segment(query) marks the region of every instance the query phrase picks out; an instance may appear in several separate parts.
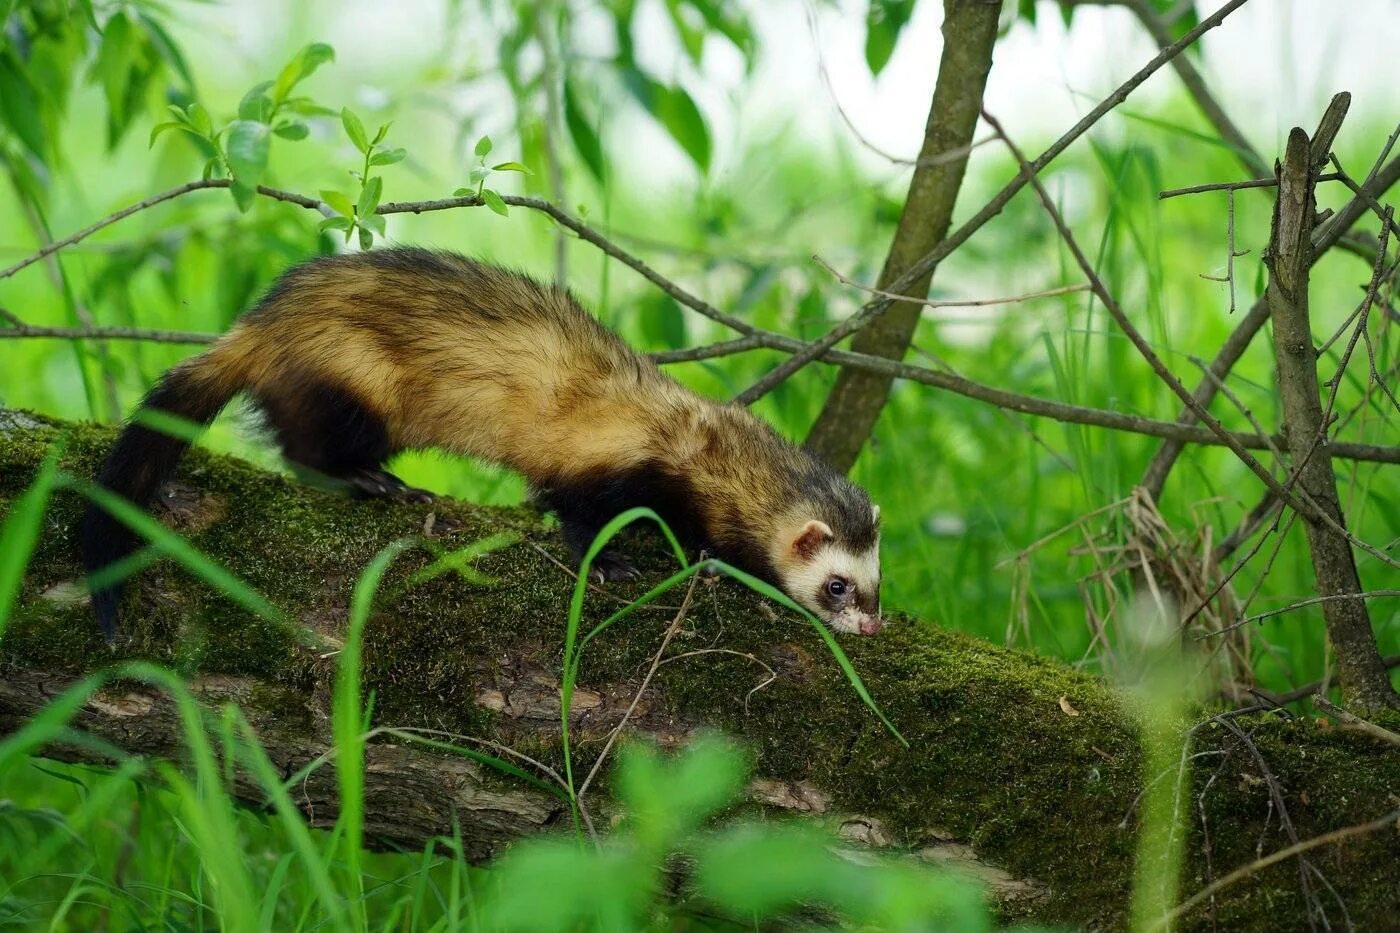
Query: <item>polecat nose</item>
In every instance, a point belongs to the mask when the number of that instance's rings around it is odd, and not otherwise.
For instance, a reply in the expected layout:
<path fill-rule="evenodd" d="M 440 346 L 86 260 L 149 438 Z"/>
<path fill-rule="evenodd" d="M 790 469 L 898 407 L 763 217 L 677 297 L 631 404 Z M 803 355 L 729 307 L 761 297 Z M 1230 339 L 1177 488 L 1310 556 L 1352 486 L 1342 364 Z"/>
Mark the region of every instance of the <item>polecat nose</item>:
<path fill-rule="evenodd" d="M 859 623 L 859 632 L 863 635 L 872 635 L 877 633 L 883 628 L 883 623 L 880 618 L 871 616 L 864 616 Z"/>

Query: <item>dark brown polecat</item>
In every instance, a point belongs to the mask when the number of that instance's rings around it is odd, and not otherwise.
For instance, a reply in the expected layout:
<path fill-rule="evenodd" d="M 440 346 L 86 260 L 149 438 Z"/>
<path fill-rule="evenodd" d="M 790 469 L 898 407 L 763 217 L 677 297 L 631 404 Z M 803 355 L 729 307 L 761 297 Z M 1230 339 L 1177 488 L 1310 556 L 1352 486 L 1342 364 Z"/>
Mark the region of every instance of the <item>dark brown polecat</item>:
<path fill-rule="evenodd" d="M 650 506 L 686 542 L 771 582 L 838 631 L 872 633 L 879 630 L 879 512 L 863 490 L 741 407 L 718 404 L 684 388 L 598 323 L 562 288 L 543 285 L 522 274 L 446 252 L 401 248 L 314 259 L 285 273 L 258 304 L 206 352 L 175 366 L 147 395 L 143 404 L 205 425 L 241 390 L 262 409 L 290 464 L 332 478 L 363 495 L 429 499 L 382 468 L 401 449 L 438 448 L 502 464 L 523 473 L 539 500 L 557 512 L 567 544 L 579 559 L 605 522 L 631 506 Z M 172 473 L 188 442 L 133 422 L 115 442 L 99 478 L 101 485 L 145 507 Z M 138 542 L 125 527 L 96 506 L 88 508 L 81 532 L 82 558 L 90 574 L 134 552 Z M 109 636 L 115 629 L 120 590 L 114 586 L 93 592 L 93 611 Z M 592 565 L 603 580 L 636 576 L 626 557 L 606 549 Z"/>

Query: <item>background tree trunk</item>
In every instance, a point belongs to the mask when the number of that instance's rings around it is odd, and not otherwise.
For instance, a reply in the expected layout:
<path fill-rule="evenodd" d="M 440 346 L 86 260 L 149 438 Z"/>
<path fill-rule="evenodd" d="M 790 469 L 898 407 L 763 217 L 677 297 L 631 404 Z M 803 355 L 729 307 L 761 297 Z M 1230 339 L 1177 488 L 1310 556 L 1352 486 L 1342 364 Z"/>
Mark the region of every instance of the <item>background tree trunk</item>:
<path fill-rule="evenodd" d="M 434 559 L 427 551 L 407 550 L 386 575 L 365 632 L 363 685 L 376 693 L 375 725 L 434 729 L 486 739 L 560 768 L 558 669 L 572 580 L 552 559 L 564 550 L 536 512 L 439 502 L 431 506 L 355 501 L 308 489 L 240 462 L 194 450 L 186 459 L 159 515 L 201 549 L 265 594 L 304 629 L 258 620 L 168 561 L 151 566 L 126 594 L 122 637 L 109 649 L 67 586 L 76 578 L 72 534 L 82 503 L 70 492 L 55 496 L 0 655 L 0 734 L 10 733 L 82 673 L 133 656 L 179 669 L 207 701 L 233 700 L 243 706 L 277 766 L 289 776 L 328 750 L 333 654 L 305 646 L 305 628 L 333 647 L 342 634 L 356 574 L 385 543 L 414 534 L 452 550 L 504 530 L 519 540 L 473 561 L 471 576 L 447 575 L 413 586 L 408 578 Z M 1098 928 L 1125 923 L 1144 761 L 1129 704 L 1099 680 L 1050 660 L 898 618 L 878 637 L 841 640 L 877 702 L 911 743 L 905 750 L 862 704 L 808 625 L 728 581 L 704 584 L 628 728 L 671 746 L 702 728 L 721 728 L 751 748 L 759 780 L 750 789 L 755 801 L 829 822 L 848 838 L 971 867 L 992 879 L 1009 915 Z M 1196 730 L 1190 751 L 1219 751 L 1182 790 L 1189 840 L 1184 892 L 1292 842 L 1279 833 L 1281 808 L 1303 839 L 1393 811 L 1400 757 L 1373 738 L 1302 718 L 1214 719 Z M 512 838 L 569 822 L 560 800 L 475 764 L 381 736 L 367 747 L 367 830 L 383 841 L 414 845 L 459 823 L 470 856 L 486 860 Z M 676 592 L 603 633 L 585 650 L 572 716 L 576 774 L 585 772 L 638 690 L 681 598 Z M 1387 831 L 1350 839 L 1313 855 L 1360 928 L 1380 928 L 1400 911 L 1393 870 L 1400 857 L 1400 834 Z M 0 410 L 0 511 L 24 489 L 52 443 L 66 434 L 64 468 L 90 476 L 112 432 Z M 85 705 L 75 725 L 136 754 L 181 757 L 178 728 L 166 699 L 144 685 L 112 684 Z M 1295 928 L 1305 924 L 1296 863 L 1289 859 L 1224 890 L 1188 918 L 1200 926 L 1210 909 L 1222 929 Z M 589 593 L 585 627 L 642 592 L 671 566 L 662 554 L 644 549 L 638 556 L 647 580 Z M 333 763 L 315 773 L 292 795 L 316 826 L 333 823 L 337 808 Z M 606 780 L 583 801 L 603 828 L 609 812 Z M 54 756 L 93 761 L 93 746 L 49 748 Z M 240 776 L 236 791 L 254 806 L 262 803 L 256 784 Z M 1202 818 L 1209 827 L 1210 861 L 1203 859 Z"/>
<path fill-rule="evenodd" d="M 984 88 L 990 70 L 1001 0 L 945 0 L 942 55 L 924 139 L 896 234 L 877 285 L 883 289 L 896 280 L 943 239 L 948 230 L 981 107 Z M 843 368 L 806 440 L 806 445 L 842 472 L 849 471 L 872 432 L 887 399 L 894 377 Z M 919 304 L 900 302 L 854 336 L 853 350 L 898 360 L 904 358 L 922 311 Z M 927 297 L 932 270 L 901 293 L 918 298 Z"/>

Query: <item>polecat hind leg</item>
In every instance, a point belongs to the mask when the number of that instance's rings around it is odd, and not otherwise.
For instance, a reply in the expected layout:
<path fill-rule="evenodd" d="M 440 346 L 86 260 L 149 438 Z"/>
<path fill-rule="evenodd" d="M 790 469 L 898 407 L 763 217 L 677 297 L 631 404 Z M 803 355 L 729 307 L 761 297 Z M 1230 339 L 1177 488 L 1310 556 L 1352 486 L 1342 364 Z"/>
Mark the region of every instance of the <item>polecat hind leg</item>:
<path fill-rule="evenodd" d="M 641 573 L 626 555 L 610 547 L 604 547 L 594 558 L 590 568 L 590 577 L 598 582 L 640 579 Z M 576 566 L 582 563 L 583 558 L 602 526 L 593 522 L 584 520 L 566 511 L 559 511 L 563 537 L 571 552 Z"/>
<path fill-rule="evenodd" d="M 432 492 L 409 486 L 396 476 L 382 469 L 375 468 L 358 470 L 341 477 L 354 491 L 368 498 L 386 498 L 421 503 L 431 503 L 434 499 Z"/>
<path fill-rule="evenodd" d="M 285 456 L 298 471 L 329 480 L 367 498 L 387 498 L 418 502 L 432 502 L 432 493 L 409 486 L 381 466 L 394 453 L 383 421 L 349 392 L 320 380 L 291 378 L 276 384 L 274 391 L 257 393 L 257 398 L 267 416 Z"/>

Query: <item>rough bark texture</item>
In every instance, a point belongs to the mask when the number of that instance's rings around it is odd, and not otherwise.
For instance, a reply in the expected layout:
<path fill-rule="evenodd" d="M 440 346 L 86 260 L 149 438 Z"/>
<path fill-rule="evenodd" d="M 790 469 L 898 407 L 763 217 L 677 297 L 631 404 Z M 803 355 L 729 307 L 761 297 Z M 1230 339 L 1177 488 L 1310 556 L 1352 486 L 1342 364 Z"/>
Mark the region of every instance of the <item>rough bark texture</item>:
<path fill-rule="evenodd" d="M 1279 184 L 1268 261 L 1270 276 L 1266 294 L 1273 327 L 1279 389 L 1284 414 L 1285 434 L 1298 485 L 1340 528 L 1345 526 L 1329 452 L 1317 376 L 1317 355 L 1310 327 L 1308 289 L 1311 250 L 1310 235 L 1315 216 L 1314 163 L 1309 138 L 1303 129 L 1295 127 L 1290 135 L 1285 156 L 1277 171 Z M 1334 599 L 1322 604 L 1329 639 L 1335 651 L 1339 680 L 1344 699 L 1367 710 L 1400 706 L 1379 652 L 1364 598 Z M 1351 546 L 1344 535 L 1319 521 L 1304 520 L 1319 595 L 1361 594 L 1362 590 Z"/>
<path fill-rule="evenodd" d="M 850 839 L 972 867 L 993 880 L 1006 914 L 1099 928 L 1125 924 L 1143 761 L 1131 703 L 1098 680 L 1055 662 L 899 618 L 879 637 L 842 641 L 877 701 L 912 744 L 903 749 L 856 698 L 814 631 L 728 581 L 698 591 L 692 612 L 638 708 L 635 731 L 672 746 L 704 726 L 721 728 L 750 746 L 755 762 L 754 806 L 777 807 L 833 823 Z M 386 577 L 366 630 L 364 681 L 376 696 L 376 724 L 438 729 L 489 739 L 560 767 L 557 678 L 571 580 L 536 547 L 562 557 L 554 532 L 529 510 L 478 508 L 451 502 L 422 506 L 353 501 L 312 490 L 234 460 L 194 451 L 186 458 L 160 516 L 326 641 L 340 638 L 356 573 L 386 542 L 417 533 L 451 549 L 503 530 L 518 533 L 520 542 L 477 559 L 473 580 L 453 575 L 408 587 L 409 576 L 432 560 L 426 551 L 406 551 Z M 64 586 L 75 579 L 72 530 L 82 503 L 61 492 L 51 506 L 11 627 L 0 646 L 0 735 L 12 731 L 79 674 L 121 658 L 144 657 L 181 671 L 207 700 L 233 699 L 245 708 L 278 767 L 289 775 L 328 749 L 328 698 L 334 662 L 289 628 L 257 620 L 167 561 L 147 569 L 125 598 L 125 634 L 109 649 Z M 1301 839 L 1374 819 L 1394 808 L 1400 758 L 1375 739 L 1301 719 L 1266 718 L 1243 722 L 1261 758 L 1213 722 L 1197 730 L 1191 751 L 1218 749 L 1182 791 L 1190 843 L 1183 893 L 1284 845 L 1270 775 Z M 490 858 L 507 840 L 568 820 L 556 799 L 468 762 L 395 742 L 373 741 L 367 755 L 368 830 L 385 840 L 410 843 L 451 829 L 454 815 L 473 858 Z M 648 668 L 675 608 L 653 605 L 605 632 L 585 649 L 574 712 L 575 772 L 584 774 Z M 1359 928 L 1379 929 L 1400 911 L 1393 869 L 1400 856 L 1400 834 L 1381 831 L 1312 853 Z M 0 512 L 26 485 L 53 441 L 67 435 L 63 467 L 89 476 L 112 433 L 0 411 Z M 78 724 L 133 752 L 180 757 L 180 745 L 167 701 L 145 686 L 113 683 L 84 707 Z M 1221 929 L 1279 929 L 1305 926 L 1296 865 L 1290 860 L 1221 892 L 1211 909 Z M 639 594 L 669 568 L 667 557 L 645 549 L 638 555 L 647 579 L 589 595 L 585 627 Z M 314 774 L 296 797 L 314 823 L 327 826 L 337 814 L 333 770 Z M 608 824 L 607 782 L 586 799 L 600 827 Z M 49 753 L 90 759 L 92 748 L 67 747 Z M 1186 925 L 1207 926 L 1212 917 L 1203 906 Z M 245 780 L 238 790 L 256 806 L 258 788 Z M 1208 825 L 1210 860 L 1203 857 L 1202 816 Z"/>
<path fill-rule="evenodd" d="M 1001 0 L 945 0 L 942 56 L 922 147 L 895 237 L 877 286 L 886 289 L 946 236 L 967 163 L 966 153 L 944 162 L 938 158 L 969 147 L 976 127 L 995 42 Z M 851 468 L 872 431 L 889 394 L 893 377 L 843 368 L 805 443 L 843 473 Z M 898 360 L 907 352 L 922 309 L 917 303 L 900 302 L 854 336 L 852 350 Z M 920 298 L 927 296 L 932 270 L 901 293 Z"/>

